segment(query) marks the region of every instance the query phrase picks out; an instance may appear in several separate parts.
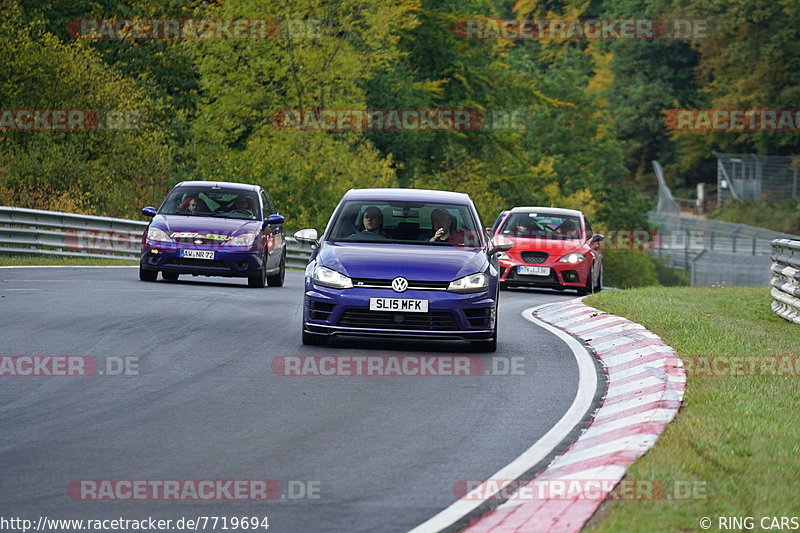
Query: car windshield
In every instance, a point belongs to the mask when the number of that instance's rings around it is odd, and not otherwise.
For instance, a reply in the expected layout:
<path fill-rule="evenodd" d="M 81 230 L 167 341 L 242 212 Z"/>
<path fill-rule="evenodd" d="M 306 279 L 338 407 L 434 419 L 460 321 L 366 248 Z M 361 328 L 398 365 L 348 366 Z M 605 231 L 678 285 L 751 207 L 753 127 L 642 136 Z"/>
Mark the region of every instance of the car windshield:
<path fill-rule="evenodd" d="M 258 197 L 255 191 L 209 187 L 186 187 L 175 188 L 163 203 L 159 212 L 166 215 L 208 216 L 215 217 L 256 220 L 261 218 Z"/>
<path fill-rule="evenodd" d="M 543 214 L 531 212 L 527 213 L 513 213 L 506 220 L 502 226 L 501 235 L 510 237 L 531 238 L 537 238 L 555 240 L 580 239 L 581 233 L 579 219 L 575 216 Z"/>
<path fill-rule="evenodd" d="M 338 242 L 370 242 L 471 247 L 479 247 L 483 244 L 475 221 L 468 206 L 464 205 L 427 202 L 348 201 L 337 211 L 338 215 L 332 223 L 327 240 Z"/>

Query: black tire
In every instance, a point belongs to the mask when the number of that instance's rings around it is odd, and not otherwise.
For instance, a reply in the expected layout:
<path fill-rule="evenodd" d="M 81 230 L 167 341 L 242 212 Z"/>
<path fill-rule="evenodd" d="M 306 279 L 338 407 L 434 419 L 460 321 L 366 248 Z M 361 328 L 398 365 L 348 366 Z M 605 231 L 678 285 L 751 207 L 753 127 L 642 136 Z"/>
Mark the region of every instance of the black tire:
<path fill-rule="evenodd" d="M 281 287 L 284 283 L 286 266 L 285 265 L 286 254 L 284 253 L 281 258 L 279 268 L 279 273 L 266 278 L 267 284 L 271 287 Z"/>
<path fill-rule="evenodd" d="M 139 279 L 142 281 L 147 281 L 152 282 L 157 281 L 158 271 L 152 270 L 145 270 L 140 265 L 139 274 Z"/>
<path fill-rule="evenodd" d="M 603 271 L 602 264 L 600 268 L 600 273 L 598 279 L 598 283 L 596 287 L 595 288 L 595 292 L 599 292 L 603 290 Z"/>
<path fill-rule="evenodd" d="M 302 334 L 302 341 L 303 345 L 322 346 L 326 346 L 328 343 L 328 339 L 326 335 L 317 334 L 308 332 L 303 329 Z"/>
<path fill-rule="evenodd" d="M 585 287 L 581 287 L 577 289 L 577 295 L 582 296 L 587 295 L 593 293 L 595 288 L 594 283 L 594 264 L 592 264 L 587 281 Z"/>
<path fill-rule="evenodd" d="M 162 272 L 162 278 L 165 280 L 172 281 L 176 281 L 180 278 L 178 273 L 168 272 Z"/>
<path fill-rule="evenodd" d="M 266 286 L 267 277 L 266 274 L 266 251 L 262 265 L 262 269 L 260 270 L 254 275 L 248 277 L 248 286 L 252 288 L 262 288 Z"/>
<path fill-rule="evenodd" d="M 492 353 L 497 351 L 498 327 L 499 296 L 499 292 L 496 299 L 498 302 L 495 308 L 494 335 L 491 340 L 473 341 L 470 346 L 477 352 L 488 353 Z"/>

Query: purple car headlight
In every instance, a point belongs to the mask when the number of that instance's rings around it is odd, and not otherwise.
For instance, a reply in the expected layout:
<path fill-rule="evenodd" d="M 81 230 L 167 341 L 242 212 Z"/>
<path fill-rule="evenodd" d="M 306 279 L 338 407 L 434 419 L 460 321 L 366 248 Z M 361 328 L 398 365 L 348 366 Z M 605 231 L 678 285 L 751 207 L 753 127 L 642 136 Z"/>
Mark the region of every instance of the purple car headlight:
<path fill-rule="evenodd" d="M 164 231 L 160 229 L 156 228 L 149 228 L 147 234 L 147 240 L 157 242 L 173 242 L 172 238 Z"/>
<path fill-rule="evenodd" d="M 313 275 L 313 279 L 315 283 L 322 286 L 340 289 L 348 289 L 353 287 L 352 280 L 348 277 L 334 270 L 318 265 L 314 268 Z"/>
<path fill-rule="evenodd" d="M 469 275 L 453 281 L 449 284 L 448 291 L 460 293 L 477 292 L 487 290 L 489 277 L 484 273 L 477 273 L 475 274 Z"/>
<path fill-rule="evenodd" d="M 259 234 L 255 232 L 249 232 L 237 235 L 229 239 L 224 245 L 227 246 L 231 246 L 248 247 L 252 246 Z"/>

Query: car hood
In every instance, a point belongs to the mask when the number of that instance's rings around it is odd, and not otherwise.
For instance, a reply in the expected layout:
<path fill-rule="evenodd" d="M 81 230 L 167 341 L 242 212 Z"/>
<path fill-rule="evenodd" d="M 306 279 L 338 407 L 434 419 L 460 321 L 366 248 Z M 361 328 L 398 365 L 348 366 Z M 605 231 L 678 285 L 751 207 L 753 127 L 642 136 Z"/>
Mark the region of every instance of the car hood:
<path fill-rule="evenodd" d="M 224 235 L 232 235 L 247 231 L 257 231 L 261 228 L 258 220 L 245 220 L 228 218 L 178 215 L 159 215 L 154 216 L 151 226 L 153 228 L 160 228 L 168 233 L 177 232 L 187 232 L 206 233 Z"/>
<path fill-rule="evenodd" d="M 488 267 L 488 259 L 484 249 L 428 245 L 382 244 L 378 243 L 322 243 L 317 259 L 318 264 L 338 271 L 352 278 L 391 279 L 400 276 L 410 280 L 443 281 L 451 281 L 467 275 L 485 271 Z"/>

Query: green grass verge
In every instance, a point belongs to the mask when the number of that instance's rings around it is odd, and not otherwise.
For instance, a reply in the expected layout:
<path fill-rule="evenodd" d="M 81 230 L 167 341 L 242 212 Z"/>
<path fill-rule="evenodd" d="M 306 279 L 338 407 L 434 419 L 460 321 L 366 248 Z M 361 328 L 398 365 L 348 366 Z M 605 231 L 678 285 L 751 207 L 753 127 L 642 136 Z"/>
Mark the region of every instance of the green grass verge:
<path fill-rule="evenodd" d="M 699 519 L 710 516 L 713 525 L 710 531 L 719 531 L 717 516 L 755 516 L 758 531 L 760 516 L 796 516 L 800 471 L 800 377 L 693 377 L 689 375 L 683 407 L 653 448 L 628 470 L 628 480 L 660 480 L 668 489 L 676 482 L 699 482 L 696 487 L 705 487 L 705 497 L 666 500 L 607 502 L 586 530 L 593 532 L 700 532 Z M 658 288 L 654 287 L 601 293 L 585 300 L 586 304 L 640 323 L 660 336 L 681 355 L 800 355 L 800 327 L 771 313 L 768 288 Z"/>
<path fill-rule="evenodd" d="M 49 257 L 25 256 L 0 256 L 0 266 L 102 266 L 125 266 L 138 265 L 138 261 L 134 260 L 122 260 L 91 258 Z"/>

